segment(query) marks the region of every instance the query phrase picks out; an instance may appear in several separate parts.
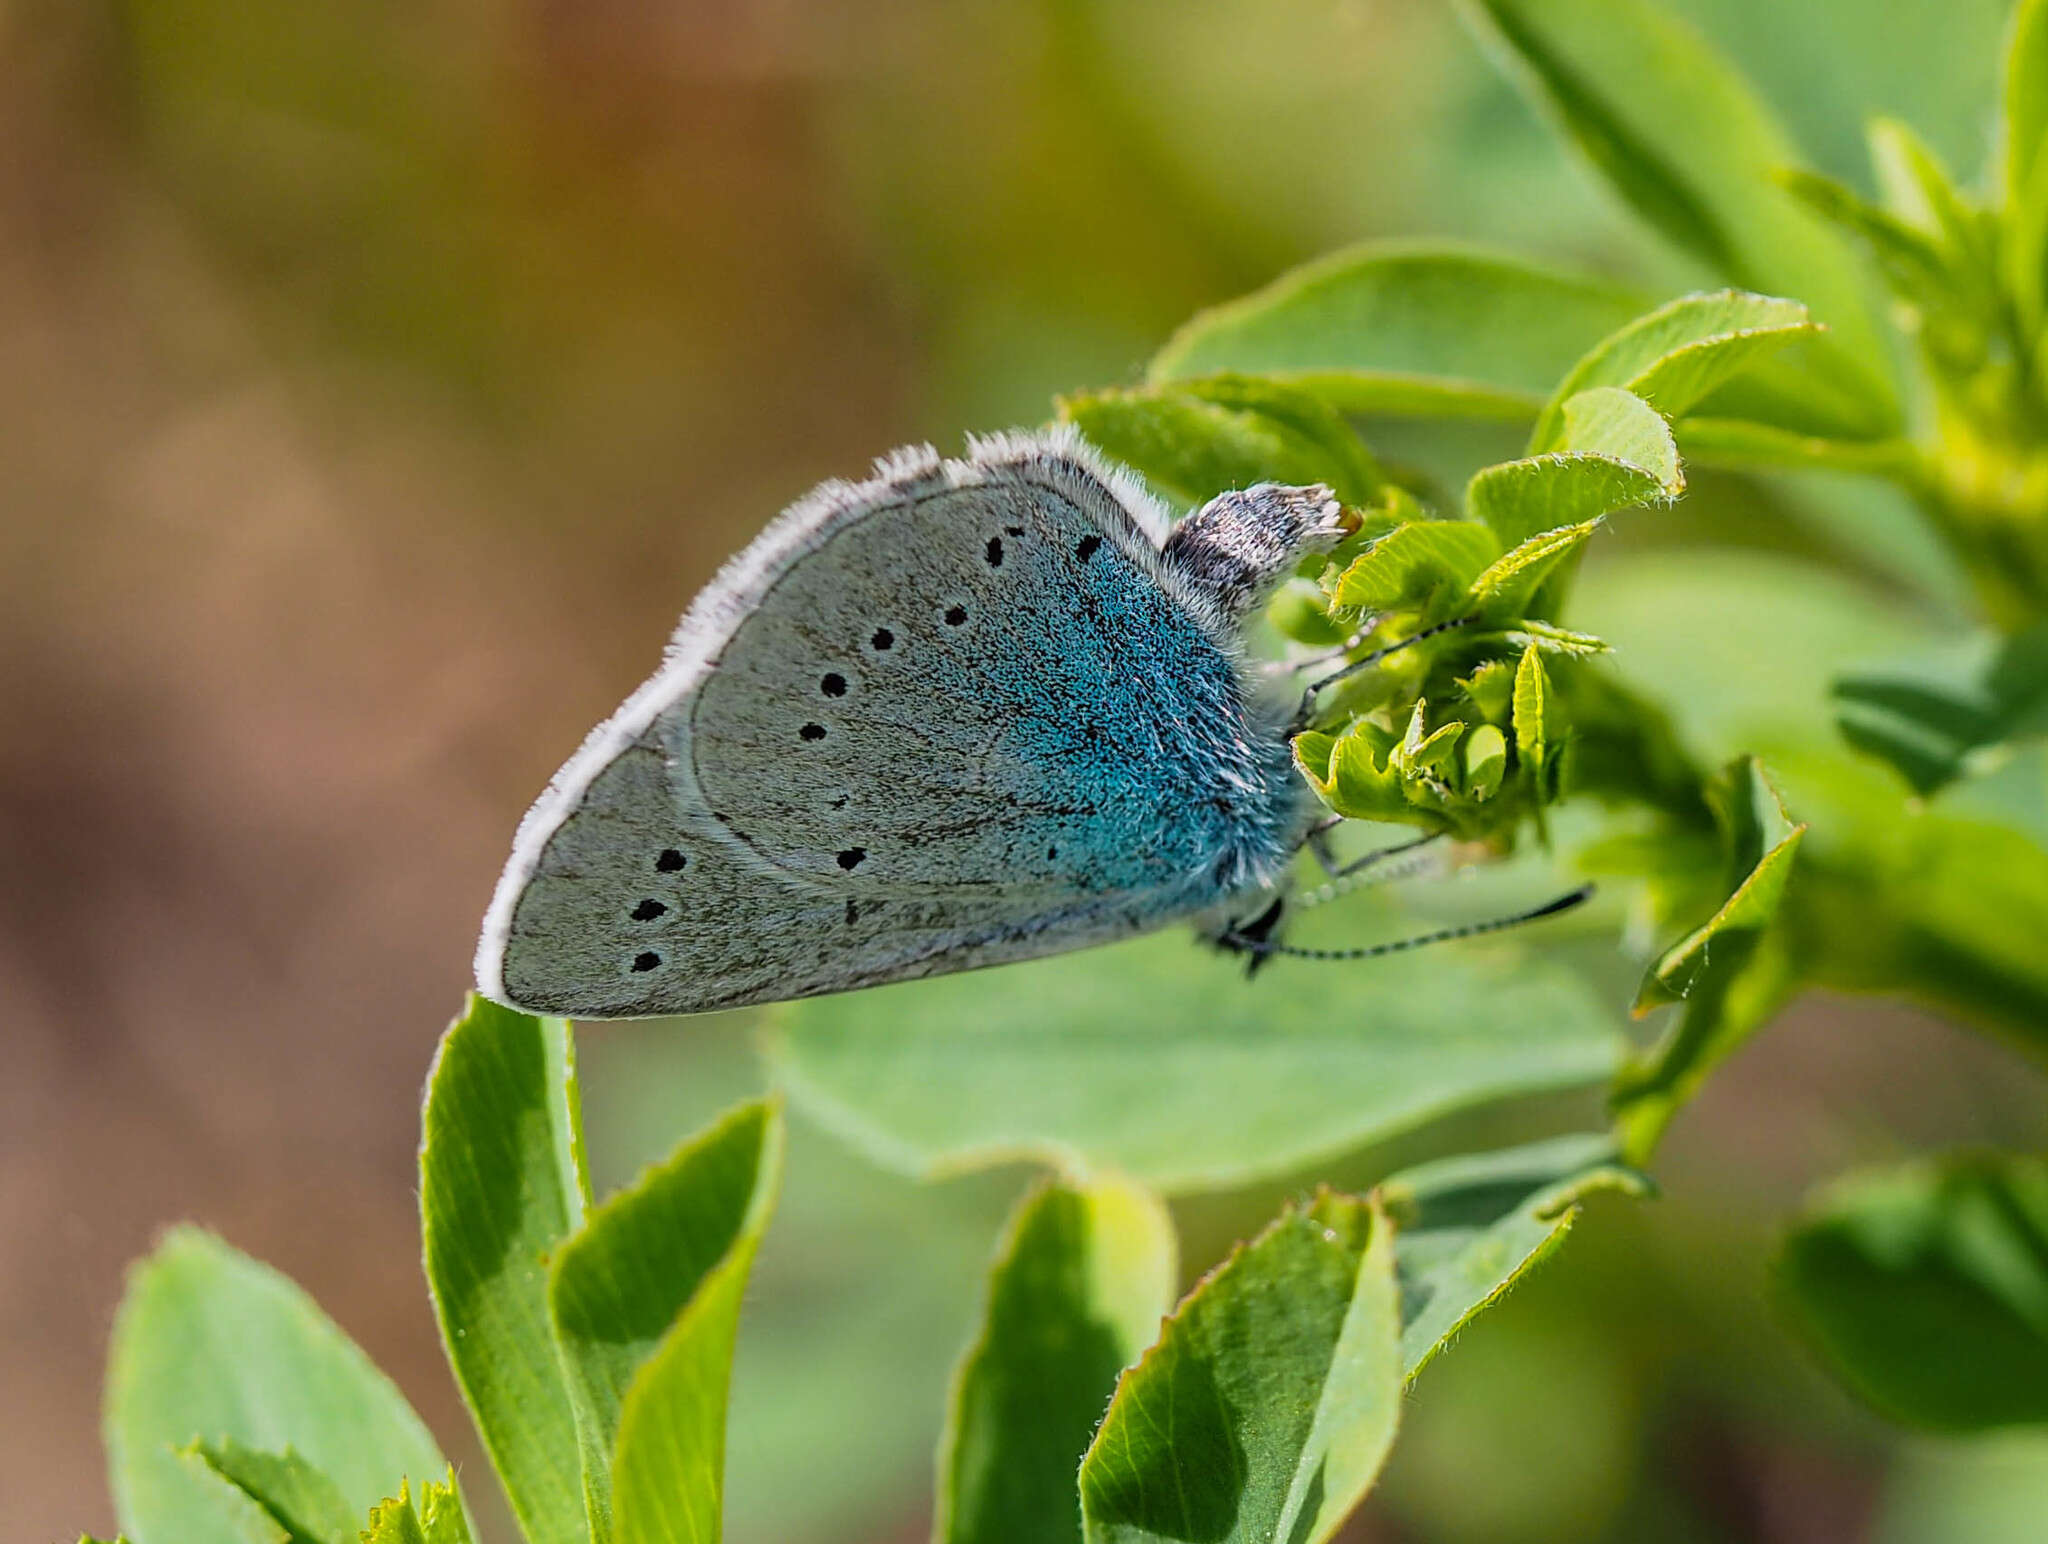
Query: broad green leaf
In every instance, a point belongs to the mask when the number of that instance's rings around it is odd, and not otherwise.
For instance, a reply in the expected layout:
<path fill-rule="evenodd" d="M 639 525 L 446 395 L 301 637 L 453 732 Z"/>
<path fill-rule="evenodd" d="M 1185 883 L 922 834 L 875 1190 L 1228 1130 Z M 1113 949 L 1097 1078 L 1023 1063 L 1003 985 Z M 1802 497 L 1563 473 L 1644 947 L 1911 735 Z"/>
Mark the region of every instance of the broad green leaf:
<path fill-rule="evenodd" d="M 273 1451 L 291 1447 L 332 1480 L 359 1516 L 407 1475 L 439 1474 L 447 1467 L 433 1440 L 395 1387 L 315 1304 L 287 1279 L 197 1228 L 180 1227 L 133 1271 L 113 1333 L 105 1410 L 105 1432 L 115 1504 L 124 1531 L 147 1544 L 218 1544 L 246 1523 L 246 1497 L 176 1451 L 196 1439 Z"/>
<path fill-rule="evenodd" d="M 1776 171 L 1799 161 L 1793 144 L 1743 78 L 1695 30 L 1650 0 L 1458 0 L 1458 7 L 1509 70 L 1623 199 L 1645 220 L 1724 279 L 1742 287 L 1800 296 L 1832 330 L 1832 338 L 1807 350 L 1805 375 L 1866 433 L 1884 433 L 1898 416 L 1884 346 L 1872 322 L 1854 256 L 1774 181 Z"/>
<path fill-rule="evenodd" d="M 1730 290 L 1681 297 L 1640 317 L 1600 343 L 1572 368 L 1539 418 L 1528 447 L 1532 453 L 1568 448 L 1586 448 L 1583 432 L 1575 436 L 1566 420 L 1567 405 L 1580 394 L 1596 387 L 1622 387 L 1645 401 L 1667 420 L 1681 416 L 1716 389 L 1784 345 L 1816 330 L 1804 304 Z M 1644 464 L 1638 457 L 1624 454 L 1622 458 Z"/>
<path fill-rule="evenodd" d="M 1628 390 L 1604 385 L 1576 393 L 1558 406 L 1559 444 L 1553 449 L 1484 469 L 1473 477 L 1466 491 L 1467 512 L 1486 523 L 1508 544 L 1517 544 L 1540 533 L 1591 520 L 1620 508 L 1676 498 L 1686 486 L 1671 428 L 1655 409 Z"/>
<path fill-rule="evenodd" d="M 1336 578 L 1333 599 L 1341 606 L 1372 612 L 1423 604 L 1437 597 L 1460 596 L 1500 552 L 1500 541 L 1486 525 L 1466 520 L 1410 521 L 1377 540 Z"/>
<path fill-rule="evenodd" d="M 1402 1305 L 1402 1352 L 1405 1375 L 1411 1379 L 1480 1311 L 1496 1302 L 1522 1274 L 1545 1258 L 1564 1240 L 1584 1196 L 1606 1189 L 1639 1196 L 1650 1192 L 1647 1179 L 1618 1161 L 1611 1135 L 1591 1134 L 1557 1138 L 1507 1150 L 1448 1158 L 1398 1173 L 1382 1183 L 1376 1194 L 1397 1228 L 1395 1250 Z"/>
<path fill-rule="evenodd" d="M 1604 455 L 1555 453 L 1493 465 L 1476 474 L 1465 493 L 1468 513 L 1490 526 L 1503 541 L 1521 543 L 1538 538 L 1560 527 L 1586 527 L 1606 513 L 1667 497 L 1656 476 L 1644 469 Z"/>
<path fill-rule="evenodd" d="M 268 1513 L 286 1533 L 290 1544 L 354 1544 L 360 1516 L 333 1481 L 289 1447 L 280 1452 L 265 1452 L 228 1439 L 215 1443 L 197 1442 L 188 1451 L 224 1480 L 238 1488 Z"/>
<path fill-rule="evenodd" d="M 409 1485 L 402 1483 L 397 1497 L 388 1497 L 372 1509 L 359 1537 L 363 1544 L 470 1544 L 471 1536 L 450 1469 L 443 1482 L 423 1482 L 417 1503 L 411 1497 Z"/>
<path fill-rule="evenodd" d="M 1348 505 L 1368 503 L 1384 481 L 1374 461 L 1347 422 L 1327 402 L 1283 383 L 1238 376 L 1215 376 L 1183 383 L 1069 395 L 1058 400 L 1060 418 L 1075 424 L 1091 443 L 1143 475 L 1158 491 L 1183 504 L 1199 505 L 1221 492 L 1267 482 L 1301 485 L 1325 483 Z"/>
<path fill-rule="evenodd" d="M 1614 1100 L 1623 1133 L 1623 1153 L 1633 1162 L 1644 1162 L 1671 1118 L 1709 1073 L 1781 1004 L 1793 978 L 1783 933 L 1772 931 L 1806 826 L 1790 820 L 1778 793 L 1754 758 L 1744 757 L 1724 769 L 1706 790 L 1721 831 L 1728 878 L 1725 897 L 1710 918 L 1660 955 L 1645 974 L 1634 1006 L 1638 1015 L 1662 1004 L 1686 1000 L 1686 1011 L 1655 1047 L 1635 1060 L 1616 1081 Z"/>
<path fill-rule="evenodd" d="M 1240 962 L 1200 949 L 1180 930 L 1051 960 L 793 1004 L 769 1048 L 776 1076 L 802 1106 L 887 1166 L 925 1177 L 1033 1157 L 1082 1171 L 1117 1168 L 1170 1192 L 1218 1188 L 1288 1171 L 1465 1106 L 1520 1092 L 1585 1085 L 1611 1070 L 1617 1048 L 1611 1018 L 1573 973 L 1486 947 L 1391 957 L 1358 965 L 1275 961 L 1248 982 Z M 1375 915 L 1349 904 L 1318 909 L 1317 921 Z M 1417 925 L 1382 917 L 1374 932 Z"/>
<path fill-rule="evenodd" d="M 549 1302 L 575 1414 L 590 1535 L 598 1543 L 717 1538 L 721 1507 L 725 1402 L 740 1294 L 772 1205 L 780 1170 L 782 1120 L 772 1104 L 757 1102 L 741 1106 L 593 1211 L 582 1229 L 560 1247 L 549 1272 Z"/>
<path fill-rule="evenodd" d="M 2013 11 L 2007 42 L 2003 108 L 2004 124 L 2005 201 L 2010 217 L 2023 209 L 2034 192 L 2044 139 L 2048 139 L 2048 4 L 2040 0 L 2019 0 Z"/>
<path fill-rule="evenodd" d="M 1966 774 L 1973 761 L 1983 761 L 2014 739 L 2048 734 L 2048 622 L 2011 637 L 1986 632 L 1880 666 L 1861 669 L 1836 680 L 1833 691 L 1837 722 L 1850 743 L 1891 763 L 1919 794 L 1929 795 Z"/>
<path fill-rule="evenodd" d="M 1593 344 L 1637 313 L 1641 303 L 1633 293 L 1603 281 L 1554 273 L 1511 258 L 1467 250 L 1370 243 L 1330 255 L 1283 276 L 1264 290 L 1196 316 L 1159 352 L 1147 374 L 1156 383 L 1228 370 L 1278 376 L 1351 413 L 1471 416 L 1524 420 L 1543 404 L 1557 379 Z"/>
<path fill-rule="evenodd" d="M 1533 535 L 1489 566 L 1472 584 L 1470 593 L 1476 607 L 1491 615 L 1520 616 L 1543 584 L 1565 563 L 1578 555 L 1601 522 L 1597 518 Z"/>
<path fill-rule="evenodd" d="M 2013 1425 L 2048 1425 L 2048 1162 L 2032 1156 L 1973 1154 L 1913 1162 L 1889 1171 L 1855 1177 L 1828 1189 L 1790 1234 L 1779 1263 L 1778 1281 L 1800 1321 L 1844 1382 L 1879 1411 L 1902 1423 L 1952 1432 L 1977 1432 Z"/>
<path fill-rule="evenodd" d="M 552 1253 L 582 1224 L 590 1199 L 582 1156 L 572 1034 L 565 1020 L 532 1018 L 472 995 L 463 1014 L 444 1035 L 428 1084 L 420 1159 L 422 1223 L 426 1270 L 448 1358 L 521 1527 L 535 1543 L 583 1538 L 585 1513 L 574 1417 L 547 1313 L 547 1266 Z"/>
<path fill-rule="evenodd" d="M 1201 1541 L 1205 1544 L 1318 1544 L 1331 1537 L 1374 1480 L 1392 1441 L 1403 1393 L 1393 1229 L 1368 1201 L 1325 1192 L 1304 1208 L 1291 1208 L 1200 1283 L 1164 1326 L 1158 1343 L 1124 1375 L 1080 1470 L 1084 1538 L 1093 1544 Z"/>
<path fill-rule="evenodd" d="M 1076 1491 L 1076 1455 L 1085 1451 L 1120 1376 L 1158 1336 L 1161 1318 L 1173 1307 L 1176 1248 L 1170 1216 L 1154 1195 L 1128 1182 L 1106 1178 L 1083 1184 L 1043 1184 L 1019 1203 L 995 1261 L 981 1331 L 955 1371 L 939 1453 L 934 1544 L 1057 1544 L 1082 1538 Z"/>

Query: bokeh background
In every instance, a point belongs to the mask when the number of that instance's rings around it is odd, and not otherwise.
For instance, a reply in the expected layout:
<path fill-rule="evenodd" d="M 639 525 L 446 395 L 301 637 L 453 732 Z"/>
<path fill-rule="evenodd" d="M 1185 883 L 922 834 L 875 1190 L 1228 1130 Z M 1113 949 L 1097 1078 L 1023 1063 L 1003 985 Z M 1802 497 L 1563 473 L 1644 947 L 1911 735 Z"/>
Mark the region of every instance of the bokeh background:
<path fill-rule="evenodd" d="M 1371 235 L 1475 238 L 1662 286 L 1678 280 L 1491 72 L 1437 0 L 157 0 L 0 0 L 0 1530 L 28 1541 L 113 1529 L 96 1432 L 101 1359 L 124 1268 L 168 1221 L 194 1217 L 303 1282 L 397 1379 L 474 1481 L 485 1471 L 440 1357 L 419 1271 L 413 1189 L 418 1092 L 436 1034 L 461 1000 L 474 928 L 519 813 L 569 748 L 650 668 L 673 617 L 717 563 L 791 497 L 901 441 L 1044 419 L 1053 391 L 1128 379 L 1175 322 L 1329 246 Z M 2001 1544 L 2048 1538 L 2048 1444 L 1907 1441 L 1848 1405 L 1771 1313 L 1763 1287 L 1774 1224 L 1813 1180 L 1851 1162 L 1964 1139 L 2047 1140 L 2043 1081 L 1977 1040 L 1895 1006 L 1809 1001 L 1726 1068 L 1672 1138 L 1660 1205 L 1597 1204 L 1566 1251 L 1420 1380 L 1391 1472 L 1354 1534 L 1381 1541 L 1759 1541 Z M 916 1188 L 798 1122 L 788 1194 L 751 1292 L 736 1380 L 728 1526 L 735 1541 L 892 1541 L 924 1537 L 939 1398 L 1016 1172 Z M 1860 120 L 1874 110 L 1911 118 L 1962 168 L 1980 162 L 2004 0 L 1678 0 L 1766 88 L 1818 164 L 1861 183 Z M 585 1102 L 599 1177 L 614 1183 L 759 1079 L 743 1021 L 728 1018 L 588 1031 Z M 1702 508 L 1628 540 L 1802 548 L 1882 526 L 1890 570 L 1934 560 L 1870 492 L 1701 482 Z M 1180 1207 L 1193 1268 L 1272 1207 L 1272 1190 Z M 1797 571 L 1729 627 L 1797 626 Z M 1369 1180 L 1392 1156 L 1363 1154 L 1343 1174 Z"/>

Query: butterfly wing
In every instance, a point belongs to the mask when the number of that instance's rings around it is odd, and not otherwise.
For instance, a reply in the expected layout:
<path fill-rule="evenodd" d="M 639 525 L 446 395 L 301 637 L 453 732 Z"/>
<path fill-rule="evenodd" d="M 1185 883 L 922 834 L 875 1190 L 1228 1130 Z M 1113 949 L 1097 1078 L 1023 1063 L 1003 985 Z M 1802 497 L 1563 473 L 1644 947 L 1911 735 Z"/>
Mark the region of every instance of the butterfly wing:
<path fill-rule="evenodd" d="M 965 464 L 900 453 L 869 484 L 828 486 L 791 510 L 716 580 L 683 623 L 665 668 L 592 737 L 527 818 L 486 925 L 477 968 L 486 993 L 528 1007 L 592 1017 L 691 1011 L 806 995 L 1044 953 L 1134 932 L 1208 905 L 1250 876 L 1237 838 L 1248 803 L 1292 796 L 1283 740 L 1250 720 L 1232 636 L 1161 567 L 1164 518 L 1147 494 L 1063 437 L 989 441 Z"/>

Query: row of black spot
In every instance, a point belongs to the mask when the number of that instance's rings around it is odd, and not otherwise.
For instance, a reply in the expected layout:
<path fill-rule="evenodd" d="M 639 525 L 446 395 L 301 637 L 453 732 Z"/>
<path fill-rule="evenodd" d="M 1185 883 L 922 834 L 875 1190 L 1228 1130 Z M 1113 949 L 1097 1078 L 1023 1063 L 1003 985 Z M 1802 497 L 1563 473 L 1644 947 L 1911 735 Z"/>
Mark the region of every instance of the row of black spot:
<path fill-rule="evenodd" d="M 629 914 L 634 921 L 646 922 L 658 919 L 668 911 L 666 903 L 648 897 L 638 902 Z M 820 677 L 820 691 L 829 698 L 845 697 L 849 685 L 844 675 L 833 670 Z M 658 855 L 654 868 L 663 873 L 679 872 L 686 866 L 687 858 L 677 849 L 667 848 Z M 852 872 L 867 856 L 865 848 L 853 847 L 836 853 L 836 862 L 843 871 Z M 990 537 L 985 548 L 985 560 L 992 569 L 1001 567 L 1006 552 L 1001 537 Z M 1082 563 L 1090 561 L 1102 543 L 1099 535 L 1089 534 L 1076 543 L 1075 554 Z M 652 950 L 638 953 L 632 961 L 632 970 L 638 974 L 658 968 L 662 957 Z M 878 653 L 893 648 L 896 635 L 887 627 L 877 627 L 869 642 Z M 825 739 L 828 730 L 813 720 L 802 725 L 798 733 L 807 743 Z M 968 619 L 966 607 L 955 604 L 943 614 L 948 626 L 963 626 Z M 1025 535 L 1023 527 L 1005 527 L 1013 538 Z M 1048 849 L 1048 858 L 1055 857 L 1057 848 Z"/>

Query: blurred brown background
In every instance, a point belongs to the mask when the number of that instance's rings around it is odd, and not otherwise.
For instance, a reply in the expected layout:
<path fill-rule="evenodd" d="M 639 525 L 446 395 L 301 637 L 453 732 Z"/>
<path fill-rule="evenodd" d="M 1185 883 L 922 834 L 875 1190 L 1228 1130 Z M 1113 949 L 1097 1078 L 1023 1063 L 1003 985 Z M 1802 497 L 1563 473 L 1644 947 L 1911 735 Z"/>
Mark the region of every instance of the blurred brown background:
<path fill-rule="evenodd" d="M 483 1467 L 441 1362 L 418 1270 L 413 1168 L 418 1090 L 437 1031 L 460 1002 L 476 922 L 520 811 L 583 732 L 652 666 L 673 617 L 719 560 L 805 487 L 903 441 L 1044 418 L 1053 390 L 1128 378 L 1176 321 L 1317 251 L 1363 235 L 1464 235 L 1663 283 L 1626 227 L 1481 63 L 1442 5 L 1412 0 L 955 0 L 294 0 L 0 0 L 0 1371 L 0 1528 L 25 1541 L 112 1530 L 96 1430 L 101 1358 L 124 1267 L 172 1219 L 194 1217 L 300 1280 L 396 1377 L 473 1479 Z M 1420 1387 L 1398 1464 L 1358 1536 L 1387 1539 L 2048 1539 L 2048 1458 L 1897 1444 L 1826 1388 L 1758 1301 L 1770 1225 L 1810 1179 L 1849 1159 L 1970 1135 L 2040 1140 L 2041 1086 L 1992 1051 L 1895 1009 L 1806 1008 L 1732 1067 L 1674 1143 L 1662 1209 L 1595 1214 L 1566 1257 Z M 756 1287 L 737 1379 L 731 1534 L 742 1541 L 921 1537 L 939 1392 L 1013 1175 L 917 1191 L 800 1130 L 790 1198 Z M 1968 167 L 1988 115 L 1999 0 L 1698 1 L 1685 8 L 1757 72 L 1828 169 L 1858 175 L 1857 122 L 1878 107 L 1915 118 Z M 589 1124 L 600 1167 L 616 1180 L 754 1078 L 741 1025 L 704 1021 L 588 1034 Z M 1186 1208 L 1191 1263 L 1253 1213 L 1223 1199 Z"/>

